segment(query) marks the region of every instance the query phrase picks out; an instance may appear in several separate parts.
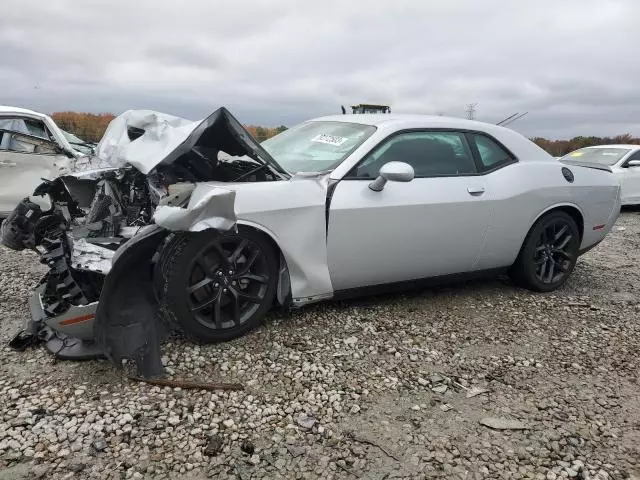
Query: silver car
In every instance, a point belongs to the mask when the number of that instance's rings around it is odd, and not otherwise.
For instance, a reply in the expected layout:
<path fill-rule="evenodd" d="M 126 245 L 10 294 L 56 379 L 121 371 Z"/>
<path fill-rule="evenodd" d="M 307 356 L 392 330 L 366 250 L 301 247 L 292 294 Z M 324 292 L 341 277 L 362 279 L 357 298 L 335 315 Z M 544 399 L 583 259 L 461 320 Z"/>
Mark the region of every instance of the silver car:
<path fill-rule="evenodd" d="M 38 248 L 52 271 L 44 278 L 31 299 L 33 319 L 14 343 L 21 346 L 36 338 L 46 339 L 51 350 L 70 358 L 102 353 L 119 364 L 122 358 L 134 356 L 144 374 L 157 374 L 161 369 L 157 344 L 167 330 L 176 329 L 201 342 L 230 340 L 254 328 L 275 304 L 293 308 L 319 301 L 459 278 L 507 272 L 516 284 L 537 291 L 552 291 L 563 285 L 574 268 L 579 255 L 599 243 L 611 229 L 620 211 L 619 184 L 609 170 L 596 163 L 566 164 L 557 161 L 523 136 L 503 127 L 455 118 L 400 115 L 341 115 L 314 119 L 296 126 L 258 145 L 227 110 L 223 107 L 202 121 L 192 122 L 156 112 L 129 111 L 114 120 L 96 149 L 96 158 L 109 167 L 79 171 L 42 185 L 34 194 L 50 196 L 53 208 L 45 212 L 27 198 L 3 225 L 2 242 L 13 249 Z"/>
<path fill-rule="evenodd" d="M 0 217 L 4 217 L 13 210 L 20 200 L 31 193 L 44 179 L 54 179 L 64 172 L 70 171 L 75 160 L 88 152 L 87 147 L 80 139 L 61 130 L 49 116 L 41 113 L 16 107 L 0 106 Z"/>

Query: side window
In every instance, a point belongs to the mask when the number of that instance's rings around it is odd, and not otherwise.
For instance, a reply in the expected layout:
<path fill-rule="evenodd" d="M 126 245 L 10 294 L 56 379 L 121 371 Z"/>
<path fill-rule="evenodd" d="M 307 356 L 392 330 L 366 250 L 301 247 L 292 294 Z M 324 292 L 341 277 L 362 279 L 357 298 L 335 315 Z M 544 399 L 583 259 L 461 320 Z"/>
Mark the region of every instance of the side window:
<path fill-rule="evenodd" d="M 29 119 L 25 119 L 24 122 L 26 126 L 28 133 L 31 135 L 49 140 L 50 138 L 47 132 L 47 130 L 43 122 Z"/>
<path fill-rule="evenodd" d="M 51 154 L 55 153 L 54 145 L 50 145 L 50 136 L 43 122 L 37 120 L 21 118 L 2 117 L 0 120 L 0 150 L 6 150 L 24 153 L 30 153 Z M 39 137 L 45 141 L 38 140 Z"/>
<path fill-rule="evenodd" d="M 475 134 L 469 134 L 476 147 L 484 170 L 488 170 L 503 164 L 509 163 L 513 161 L 514 157 L 493 140 L 485 135 Z"/>
<path fill-rule="evenodd" d="M 0 137 L 0 151 L 4 150 L 19 153 L 50 155 L 58 154 L 58 151 L 54 143 L 48 140 L 40 139 L 31 136 L 18 133 L 6 132 L 5 130 Z"/>
<path fill-rule="evenodd" d="M 405 162 L 413 167 L 416 177 L 425 177 L 463 175 L 473 174 L 477 172 L 471 151 L 467 143 L 465 135 L 461 132 L 437 131 L 426 131 L 422 132 L 411 132 L 395 135 L 377 147 L 368 155 L 361 162 L 347 178 L 375 178 L 383 165 L 391 161 Z"/>
<path fill-rule="evenodd" d="M 627 158 L 627 160 L 625 161 L 623 166 L 626 167 L 630 161 L 636 160 L 640 160 L 640 151 L 637 151 Z"/>
<path fill-rule="evenodd" d="M 50 138 L 45 125 L 42 121 L 27 118 L 7 117 L 2 117 L 0 120 L 0 129 L 34 136 L 45 139 L 50 140 Z"/>

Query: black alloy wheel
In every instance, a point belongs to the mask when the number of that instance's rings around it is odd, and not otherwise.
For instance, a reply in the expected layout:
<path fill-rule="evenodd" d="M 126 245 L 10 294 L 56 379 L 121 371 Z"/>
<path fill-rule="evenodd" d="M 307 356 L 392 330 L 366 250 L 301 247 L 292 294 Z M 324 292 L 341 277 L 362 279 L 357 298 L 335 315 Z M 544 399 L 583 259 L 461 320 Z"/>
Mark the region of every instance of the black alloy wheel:
<path fill-rule="evenodd" d="M 555 211 L 545 215 L 535 223 L 527 235 L 518 257 L 509 272 L 513 281 L 519 285 L 532 290 L 545 292 L 555 290 L 565 283 L 574 268 L 578 258 L 580 242 L 580 234 L 575 221 L 570 215 L 562 211 Z"/>
<path fill-rule="evenodd" d="M 189 268 L 190 272 L 188 285 L 185 290 L 190 309 L 197 321 L 207 328 L 223 329 L 242 325 L 254 314 L 264 300 L 267 292 L 270 276 L 265 256 L 259 246 L 245 238 L 235 236 L 225 238 L 207 245 L 191 260 Z"/>
<path fill-rule="evenodd" d="M 237 233 L 216 234 L 211 232 L 183 235 L 172 241 L 173 245 L 165 245 L 166 257 L 161 260 L 164 282 L 160 295 L 173 317 L 172 323 L 189 336 L 203 342 L 226 341 L 241 335 L 258 325 L 273 303 L 275 295 L 277 279 L 277 258 L 271 243 L 258 232 L 248 229 Z"/>
<path fill-rule="evenodd" d="M 567 275 L 574 260 L 575 252 L 573 247 L 574 241 L 573 234 L 567 222 L 562 219 L 556 219 L 545 226 L 539 236 L 537 246 L 535 250 L 533 262 L 536 266 L 536 278 L 541 282 L 545 284 L 552 284 L 561 281 L 563 277 Z"/>

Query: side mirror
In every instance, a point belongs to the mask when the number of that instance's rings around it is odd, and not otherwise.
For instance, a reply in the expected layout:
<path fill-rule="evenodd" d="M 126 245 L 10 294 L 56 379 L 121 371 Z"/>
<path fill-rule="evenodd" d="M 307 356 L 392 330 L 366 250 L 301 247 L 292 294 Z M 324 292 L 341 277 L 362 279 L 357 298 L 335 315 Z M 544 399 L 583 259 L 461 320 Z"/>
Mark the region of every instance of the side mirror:
<path fill-rule="evenodd" d="M 640 167 L 640 160 L 632 160 L 628 162 L 626 166 L 629 167 Z"/>
<path fill-rule="evenodd" d="M 388 181 L 409 182 L 413 179 L 415 174 L 412 166 L 403 162 L 392 161 L 385 164 L 380 168 L 379 175 L 374 181 L 369 184 L 369 188 L 373 191 L 382 191 L 387 182 Z"/>

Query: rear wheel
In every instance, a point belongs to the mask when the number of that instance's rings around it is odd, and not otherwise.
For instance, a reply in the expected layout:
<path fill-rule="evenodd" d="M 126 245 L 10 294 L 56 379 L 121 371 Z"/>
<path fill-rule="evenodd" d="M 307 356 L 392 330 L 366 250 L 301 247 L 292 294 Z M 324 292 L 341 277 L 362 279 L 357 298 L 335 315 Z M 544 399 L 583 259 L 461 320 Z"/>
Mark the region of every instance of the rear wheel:
<path fill-rule="evenodd" d="M 277 261 L 273 247 L 260 233 L 250 230 L 244 230 L 239 233 L 213 234 L 209 232 L 185 235 L 173 239 L 165 248 L 167 257 L 160 260 L 163 281 L 159 294 L 173 319 L 172 323 L 190 337 L 206 343 L 230 340 L 245 333 L 258 325 L 272 305 L 276 290 Z"/>
<path fill-rule="evenodd" d="M 557 211 L 545 215 L 537 221 L 528 233 L 517 259 L 510 271 L 510 277 L 516 284 L 535 291 L 546 292 L 554 290 L 563 285 L 573 270 L 577 261 L 580 241 L 578 227 L 572 217 L 565 212 Z"/>

